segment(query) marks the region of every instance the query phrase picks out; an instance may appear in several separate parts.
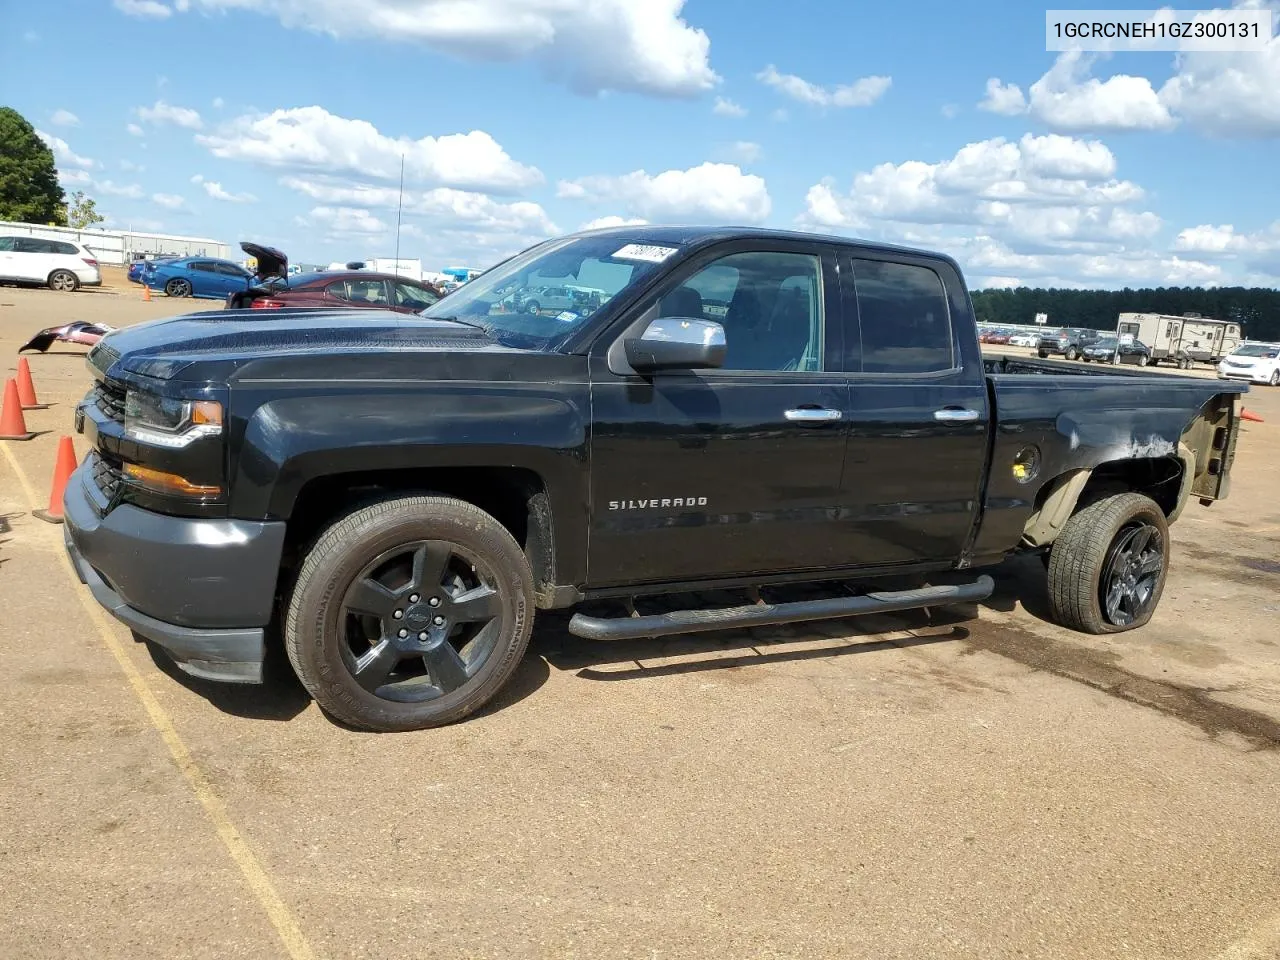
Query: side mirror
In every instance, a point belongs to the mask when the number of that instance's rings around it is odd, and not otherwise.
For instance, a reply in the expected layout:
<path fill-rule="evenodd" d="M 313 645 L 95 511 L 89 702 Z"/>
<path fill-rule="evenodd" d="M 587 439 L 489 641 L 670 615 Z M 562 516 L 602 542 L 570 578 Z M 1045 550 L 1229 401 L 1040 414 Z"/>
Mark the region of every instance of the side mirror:
<path fill-rule="evenodd" d="M 633 369 L 640 373 L 668 370 L 684 370 L 718 368 L 724 363 L 727 348 L 724 330 L 721 324 L 703 319 L 672 317 L 657 319 L 651 322 L 640 337 L 626 340 L 624 345 L 627 360 Z"/>

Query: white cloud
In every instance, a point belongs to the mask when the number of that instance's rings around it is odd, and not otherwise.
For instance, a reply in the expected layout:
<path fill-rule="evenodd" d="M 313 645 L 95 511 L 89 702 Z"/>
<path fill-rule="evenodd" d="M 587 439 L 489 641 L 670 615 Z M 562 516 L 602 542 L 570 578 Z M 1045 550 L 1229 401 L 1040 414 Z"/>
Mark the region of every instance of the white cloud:
<path fill-rule="evenodd" d="M 201 184 L 204 190 L 211 198 L 222 201 L 234 203 L 248 203 L 255 202 L 257 198 L 252 193 L 234 193 L 227 191 L 218 181 L 203 181 Z"/>
<path fill-rule="evenodd" d="M 986 96 L 978 105 L 979 109 L 1003 115 L 1017 115 L 1027 112 L 1027 103 L 1022 91 L 1016 84 L 1004 84 L 997 78 L 988 78 L 986 85 Z"/>
<path fill-rule="evenodd" d="M 242 8 L 277 17 L 286 27 L 315 30 L 342 40 L 366 38 L 381 42 L 418 42 L 447 55 L 483 62 L 528 60 L 538 63 L 546 74 L 579 92 L 593 94 L 608 90 L 632 91 L 663 96 L 692 96 L 712 89 L 720 80 L 709 64 L 710 41 L 705 31 L 690 26 L 680 15 L 685 0 L 394 0 L 365 0 L 354 17 L 348 0 L 195 0 L 193 5 L 208 10 Z"/>
<path fill-rule="evenodd" d="M 1030 87 L 1029 111 L 1053 129 L 1067 131 L 1147 130 L 1170 130 L 1178 123 L 1146 77 L 1119 74 L 1102 81 L 1089 76 L 1094 59 L 1074 51 L 1061 54 L 1052 68 Z"/>
<path fill-rule="evenodd" d="M 120 168 L 126 172 L 132 172 L 139 173 L 145 171 L 145 167 L 126 159 L 120 159 L 119 164 Z"/>
<path fill-rule="evenodd" d="M 1160 92 L 1161 101 L 1198 129 L 1217 136 L 1273 137 L 1280 134 L 1280 40 L 1276 35 L 1263 51 L 1234 53 L 1190 53 L 1179 56 L 1177 73 L 1165 83 Z M 1280 12 L 1275 17 L 1280 23 Z"/>
<path fill-rule="evenodd" d="M 812 83 L 798 76 L 779 73 L 775 66 L 771 64 L 757 74 L 757 79 L 787 96 L 800 102 L 823 107 L 866 107 L 874 103 L 884 95 L 891 85 L 891 78 L 886 76 L 870 76 L 859 79 L 850 84 L 829 89 Z"/>
<path fill-rule="evenodd" d="M 170 124 L 189 129 L 202 129 L 203 121 L 199 113 L 193 109 L 171 105 L 162 100 L 157 100 L 153 107 L 136 107 L 134 111 L 141 121 L 155 125 Z"/>
<path fill-rule="evenodd" d="M 130 199 L 140 199 L 145 195 L 142 187 L 137 184 L 120 185 L 109 180 L 95 181 L 91 184 L 92 189 L 98 193 Z"/>
<path fill-rule="evenodd" d="M 171 8 L 158 0 L 113 0 L 113 6 L 119 11 L 130 16 L 147 19 L 163 19 L 168 17 L 174 12 Z"/>
<path fill-rule="evenodd" d="M 212 99 L 212 106 L 216 109 L 222 109 L 225 105 L 225 99 L 219 96 Z"/>
<path fill-rule="evenodd" d="M 386 233 L 392 228 L 365 209 L 342 207 L 317 206 L 311 210 L 309 216 L 301 221 L 303 225 L 325 229 L 332 234 L 343 235 L 355 234 L 370 235 Z"/>
<path fill-rule="evenodd" d="M 184 197 L 175 194 L 161 193 L 154 193 L 151 198 L 152 202 L 169 210 L 179 210 L 185 208 L 186 201 Z"/>
<path fill-rule="evenodd" d="M 751 164 L 756 162 L 762 154 L 762 148 L 760 144 L 752 141 L 736 141 L 723 147 L 718 152 L 722 159 L 743 164 Z"/>
<path fill-rule="evenodd" d="M 83 169 L 93 169 L 100 166 L 95 160 L 76 154 L 65 140 L 39 130 L 34 130 L 38 137 L 43 140 L 53 153 L 57 164 L 61 166 L 76 167 Z"/>
<path fill-rule="evenodd" d="M 722 222 L 758 223 L 767 219 L 771 209 L 771 201 L 762 177 L 743 173 L 736 164 L 707 163 L 685 170 L 671 169 L 655 175 L 639 170 L 620 176 L 590 176 L 571 181 L 561 181 L 558 187 L 558 197 L 621 204 L 632 214 L 659 221 L 686 219 L 701 219 Z"/>
<path fill-rule="evenodd" d="M 593 219 L 583 224 L 579 229 L 584 231 L 595 229 L 645 225 L 650 222 L 642 218 L 626 218 L 616 215 L 608 215 Z"/>
<path fill-rule="evenodd" d="M 319 106 L 277 110 L 265 116 L 239 118 L 217 134 L 197 135 L 197 139 L 219 158 L 249 161 L 269 167 L 302 169 L 329 174 L 346 174 L 397 181 L 403 155 L 406 179 L 411 182 L 431 182 L 449 186 L 511 192 L 543 182 L 541 171 L 514 161 L 491 135 L 481 131 L 416 139 L 388 137 L 367 121 L 338 117 Z"/>
<path fill-rule="evenodd" d="M 1250 233 L 1237 231 L 1232 224 L 1214 225 L 1201 225 L 1181 230 L 1174 241 L 1174 250 L 1189 252 L 1208 257 L 1233 257 L 1237 255 L 1255 255 L 1280 253 L 1280 219 L 1264 230 Z"/>
<path fill-rule="evenodd" d="M 728 98 L 716 96 L 712 112 L 718 115 L 737 118 L 741 118 L 747 116 L 749 110 L 732 100 Z"/>
<path fill-rule="evenodd" d="M 406 190 L 403 199 L 403 211 L 406 216 L 422 217 L 433 223 L 445 225 L 452 229 L 465 228 L 470 230 L 509 234 L 547 236 L 560 232 L 539 204 L 527 201 L 500 202 L 485 194 L 442 187 L 424 191 Z M 394 211 L 401 199 L 398 188 L 327 178 L 284 177 L 281 183 L 329 206 Z"/>
<path fill-rule="evenodd" d="M 129 134 L 136 137 L 140 137 L 145 135 L 144 129 L 136 123 L 130 123 L 126 125 L 126 129 Z"/>
<path fill-rule="evenodd" d="M 67 126 L 72 127 L 81 125 L 78 117 L 73 113 L 64 109 L 58 109 L 51 116 L 51 123 L 58 126 Z"/>

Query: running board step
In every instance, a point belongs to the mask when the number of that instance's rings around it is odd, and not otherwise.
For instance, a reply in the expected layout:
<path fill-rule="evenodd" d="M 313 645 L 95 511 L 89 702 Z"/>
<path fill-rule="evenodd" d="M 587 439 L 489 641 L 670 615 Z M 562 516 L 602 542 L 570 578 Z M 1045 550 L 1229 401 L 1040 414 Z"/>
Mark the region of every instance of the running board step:
<path fill-rule="evenodd" d="M 970 584 L 935 586 L 904 591 L 871 593 L 865 595 L 777 604 L 756 604 L 716 609 L 675 611 L 656 615 L 611 618 L 586 616 L 578 612 L 571 618 L 568 629 L 574 636 L 594 640 L 626 640 L 725 629 L 905 611 L 920 608 L 983 601 L 993 593 L 994 580 L 983 574 Z"/>

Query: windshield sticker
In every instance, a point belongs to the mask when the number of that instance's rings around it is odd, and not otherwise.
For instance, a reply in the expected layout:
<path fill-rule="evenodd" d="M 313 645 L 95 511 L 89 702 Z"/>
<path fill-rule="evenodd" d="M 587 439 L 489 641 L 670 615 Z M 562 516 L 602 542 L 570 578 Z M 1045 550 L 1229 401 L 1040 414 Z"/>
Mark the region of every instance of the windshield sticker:
<path fill-rule="evenodd" d="M 628 244 L 615 252 L 612 256 L 617 259 L 634 260 L 655 263 L 660 263 L 677 252 L 677 248 L 656 245 Z"/>
<path fill-rule="evenodd" d="M 577 313 L 570 311 L 564 311 L 557 315 L 556 319 L 563 322 L 575 322 L 579 317 Z"/>

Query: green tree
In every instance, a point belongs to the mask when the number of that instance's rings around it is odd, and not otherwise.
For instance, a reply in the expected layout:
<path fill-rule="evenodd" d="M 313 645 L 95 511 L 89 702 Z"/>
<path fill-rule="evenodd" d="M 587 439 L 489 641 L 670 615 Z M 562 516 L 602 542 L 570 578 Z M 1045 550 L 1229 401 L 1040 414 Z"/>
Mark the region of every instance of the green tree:
<path fill-rule="evenodd" d="M 0 220 L 63 225 L 66 221 L 65 194 L 59 184 L 52 151 L 36 134 L 30 123 L 17 111 L 8 107 L 0 107 Z"/>
<path fill-rule="evenodd" d="M 77 229 L 82 229 L 104 221 L 104 217 L 97 213 L 95 201 L 91 197 L 86 197 L 83 191 L 76 191 L 72 196 L 67 211 L 67 225 Z"/>

